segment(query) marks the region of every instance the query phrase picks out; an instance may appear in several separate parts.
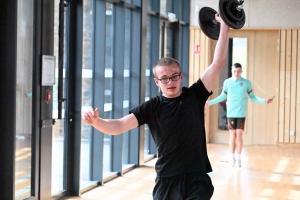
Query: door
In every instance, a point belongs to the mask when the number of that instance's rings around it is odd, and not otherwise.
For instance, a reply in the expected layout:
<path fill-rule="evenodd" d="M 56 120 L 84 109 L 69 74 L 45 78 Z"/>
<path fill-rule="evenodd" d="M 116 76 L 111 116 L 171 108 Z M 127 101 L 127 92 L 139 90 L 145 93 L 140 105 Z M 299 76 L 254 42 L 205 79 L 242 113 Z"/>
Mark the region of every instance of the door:
<path fill-rule="evenodd" d="M 40 168 L 40 194 L 39 199 L 59 199 L 68 195 L 66 179 L 67 165 L 67 153 L 66 149 L 67 145 L 66 135 L 67 126 L 65 109 L 67 101 L 65 98 L 65 89 L 68 84 L 66 80 L 66 64 L 65 60 L 66 52 L 64 47 L 67 40 L 66 30 L 68 7 L 68 2 L 63 0 L 56 0 L 50 3 L 51 5 L 48 11 L 49 15 L 49 28 L 53 32 L 42 32 L 43 37 L 53 38 L 52 39 L 44 40 L 42 46 L 45 45 L 50 46 L 49 51 L 49 56 L 53 58 L 54 68 L 53 83 L 46 86 L 42 85 L 41 96 L 41 102 L 42 108 L 41 115 L 42 127 L 41 125 Z M 44 78 L 42 74 L 42 83 Z"/>
<path fill-rule="evenodd" d="M 67 143 L 66 134 L 67 127 L 68 125 L 66 115 L 66 111 L 65 107 L 67 102 L 65 89 L 68 84 L 66 77 L 66 61 L 65 59 L 67 51 L 65 50 L 66 42 L 67 38 L 68 38 L 66 29 L 67 21 L 68 6 L 68 2 L 64 0 L 55 0 L 54 15 L 54 54 L 56 58 L 55 77 L 55 85 L 53 85 L 52 117 L 55 121 L 52 127 L 52 134 L 51 165 L 51 196 L 56 197 L 54 198 L 62 197 L 67 195 L 66 172 L 66 160 L 67 154 L 66 147 Z"/>
<path fill-rule="evenodd" d="M 16 108 L 15 113 L 16 117 L 15 124 L 16 128 L 15 145 L 15 159 L 14 186 L 15 184 L 14 193 L 14 199 L 24 199 L 29 197 L 36 198 L 37 192 L 36 181 L 35 183 L 38 168 L 36 166 L 37 160 L 35 148 L 32 147 L 36 142 L 35 132 L 32 128 L 34 111 L 33 113 L 33 106 L 35 102 L 33 96 L 33 69 L 34 61 L 33 57 L 34 51 L 33 52 L 34 36 L 34 0 L 30 0 L 25 3 L 22 1 L 17 1 L 17 8 L 18 12 L 17 19 L 17 48 L 16 55 L 17 53 L 16 82 L 16 94 L 15 104 Z M 10 66 L 4 64 L 3 67 Z"/>
<path fill-rule="evenodd" d="M 223 84 L 226 79 L 232 77 L 231 71 L 231 67 L 233 63 L 241 63 L 243 70 L 242 77 L 247 79 L 247 55 L 248 47 L 247 49 L 248 39 L 245 37 L 234 37 L 229 39 L 229 47 L 228 51 L 227 60 L 225 64 L 220 72 L 219 78 L 213 91 L 212 99 L 216 98 L 220 94 L 222 93 L 223 89 Z M 210 127 L 212 132 L 211 141 L 217 143 L 228 143 L 229 139 L 229 134 L 227 122 L 226 111 L 226 98 L 225 100 L 211 107 L 211 123 Z M 243 136 L 245 144 L 249 142 L 249 134 L 247 134 L 247 122 Z"/>

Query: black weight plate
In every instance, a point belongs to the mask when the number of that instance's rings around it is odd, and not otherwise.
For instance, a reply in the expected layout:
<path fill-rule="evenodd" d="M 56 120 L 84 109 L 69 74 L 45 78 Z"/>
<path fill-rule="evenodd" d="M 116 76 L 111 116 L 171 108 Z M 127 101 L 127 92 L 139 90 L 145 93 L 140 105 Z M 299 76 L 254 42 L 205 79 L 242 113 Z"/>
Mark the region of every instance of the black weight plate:
<path fill-rule="evenodd" d="M 244 10 L 238 11 L 237 8 L 239 4 L 237 1 L 238 0 L 229 0 L 227 4 L 226 5 L 226 13 L 229 18 L 235 22 L 239 21 L 243 19 L 245 14 L 246 13 L 242 12 Z"/>
<path fill-rule="evenodd" d="M 219 0 L 219 12 L 221 17 L 226 24 L 230 27 L 234 29 L 239 29 L 243 27 L 245 23 L 246 17 L 244 11 L 245 10 L 238 11 L 240 12 L 232 13 L 234 12 L 229 10 L 234 9 L 231 7 L 235 4 L 232 2 L 237 0 Z M 236 3 L 238 4 L 237 1 Z"/>
<path fill-rule="evenodd" d="M 204 7 L 200 9 L 198 18 L 198 22 L 203 33 L 210 38 L 216 40 L 219 38 L 220 30 L 220 22 L 214 23 L 216 11 L 213 9 L 209 7 Z"/>

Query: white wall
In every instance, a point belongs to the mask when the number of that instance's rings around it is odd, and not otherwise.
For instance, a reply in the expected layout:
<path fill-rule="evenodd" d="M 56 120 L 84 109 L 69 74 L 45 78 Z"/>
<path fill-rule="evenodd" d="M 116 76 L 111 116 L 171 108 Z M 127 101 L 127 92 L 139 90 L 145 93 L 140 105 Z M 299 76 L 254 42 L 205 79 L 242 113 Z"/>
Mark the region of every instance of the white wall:
<path fill-rule="evenodd" d="M 245 0 L 243 4 L 246 17 L 246 21 L 244 27 L 253 28 L 300 28 L 300 0 Z M 198 14 L 201 7 L 210 7 L 218 11 L 219 0 L 191 0 L 191 17 L 190 22 L 191 26 L 198 26 Z"/>

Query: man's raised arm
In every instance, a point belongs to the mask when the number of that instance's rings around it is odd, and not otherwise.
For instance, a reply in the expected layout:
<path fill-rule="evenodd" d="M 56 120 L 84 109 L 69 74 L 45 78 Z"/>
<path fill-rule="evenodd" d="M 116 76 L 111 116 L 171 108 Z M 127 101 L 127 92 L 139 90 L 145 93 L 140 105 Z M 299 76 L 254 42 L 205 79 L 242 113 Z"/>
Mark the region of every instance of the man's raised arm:
<path fill-rule="evenodd" d="M 219 14 L 216 14 L 216 20 L 219 21 L 220 25 L 220 32 L 218 40 L 216 46 L 212 63 L 204 72 L 201 77 L 200 77 L 204 85 L 209 92 L 212 91 L 216 79 L 219 75 L 219 73 L 225 62 L 227 54 L 228 49 L 229 37 L 229 28 L 227 24 L 222 20 Z"/>

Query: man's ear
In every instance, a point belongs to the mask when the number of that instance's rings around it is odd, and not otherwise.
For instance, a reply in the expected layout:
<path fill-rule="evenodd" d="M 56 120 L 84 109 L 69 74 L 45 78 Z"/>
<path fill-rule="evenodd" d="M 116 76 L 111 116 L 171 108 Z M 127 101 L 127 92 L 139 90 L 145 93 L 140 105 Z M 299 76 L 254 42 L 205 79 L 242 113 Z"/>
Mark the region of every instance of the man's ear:
<path fill-rule="evenodd" d="M 159 85 L 159 80 L 156 78 L 154 78 L 155 83 L 158 87 Z"/>

